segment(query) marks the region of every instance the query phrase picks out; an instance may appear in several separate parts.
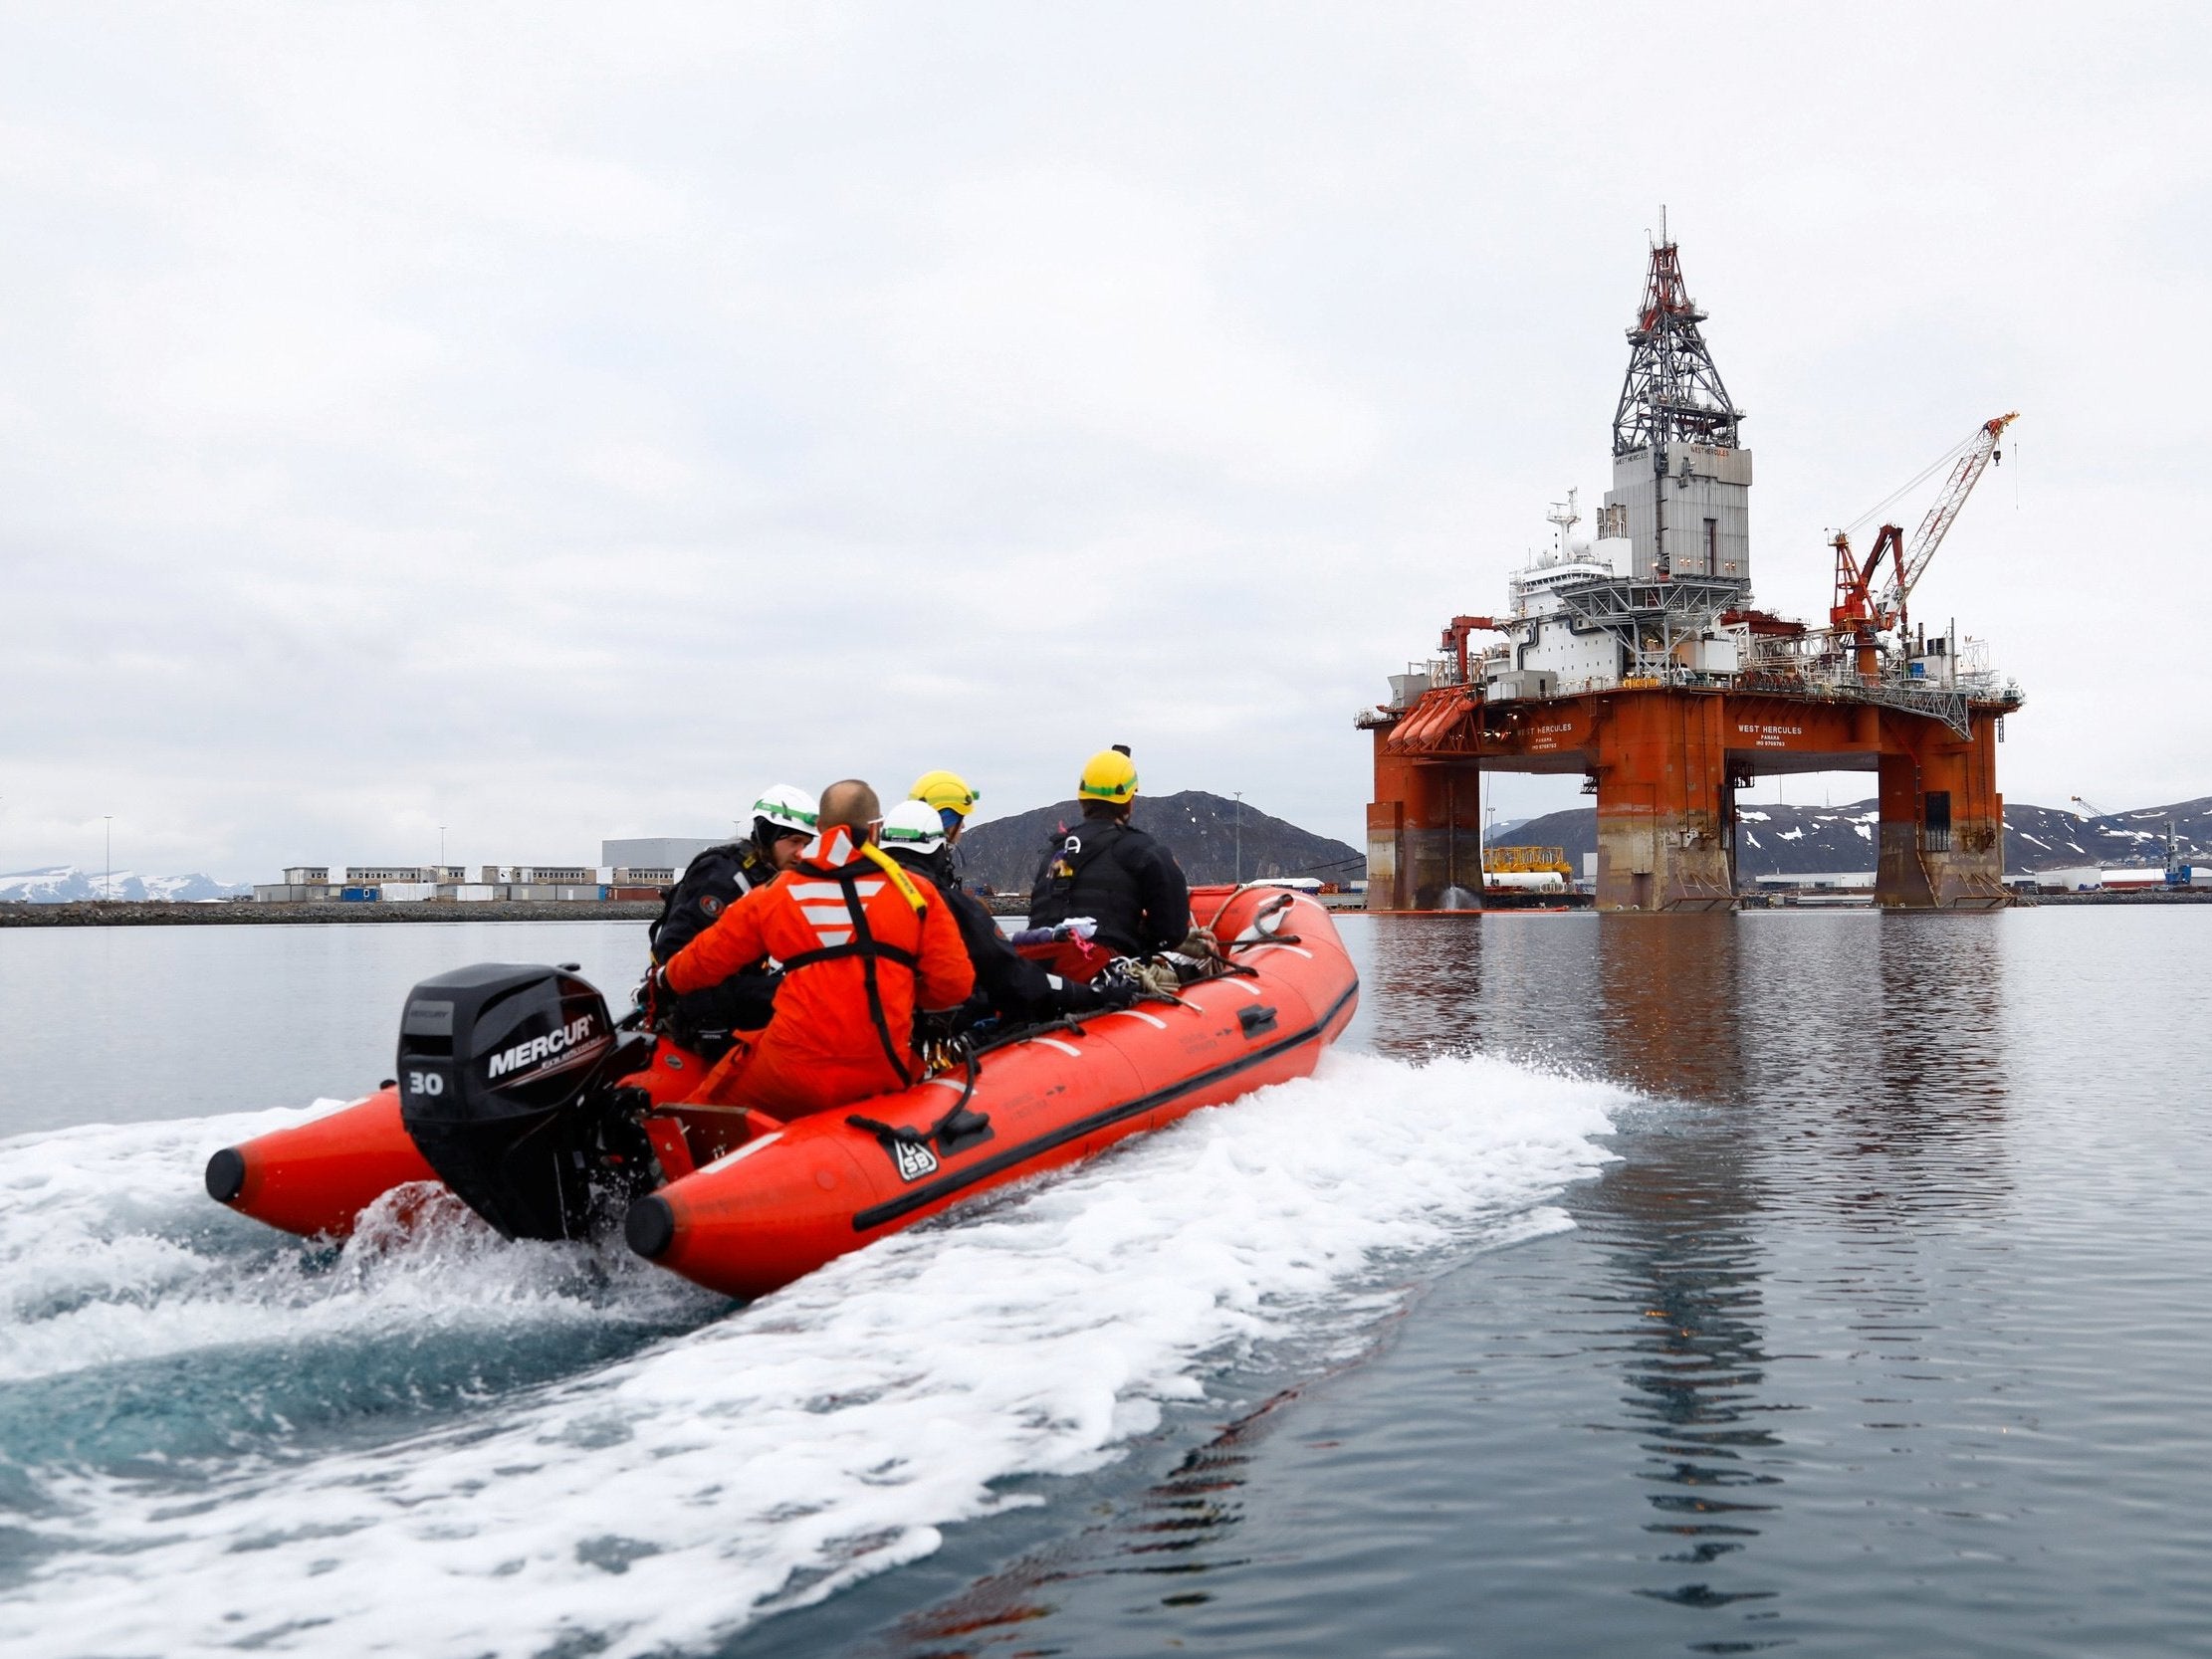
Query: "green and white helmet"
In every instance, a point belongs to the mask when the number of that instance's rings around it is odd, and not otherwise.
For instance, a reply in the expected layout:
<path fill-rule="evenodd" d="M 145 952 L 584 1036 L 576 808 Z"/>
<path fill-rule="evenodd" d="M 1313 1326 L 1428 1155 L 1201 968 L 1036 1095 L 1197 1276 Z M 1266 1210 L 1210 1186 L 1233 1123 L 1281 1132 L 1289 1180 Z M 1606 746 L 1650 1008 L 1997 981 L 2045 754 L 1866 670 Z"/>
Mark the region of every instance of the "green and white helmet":
<path fill-rule="evenodd" d="M 927 855 L 934 853 L 944 845 L 946 832 L 938 810 L 927 801 L 910 799 L 894 806 L 884 817 L 878 830 L 878 842 L 887 850 L 905 850 Z"/>
<path fill-rule="evenodd" d="M 810 837 L 817 833 L 818 808 L 815 796 L 793 786 L 778 784 L 767 789 L 753 807 L 757 825 L 765 823 L 779 833 L 802 833 Z"/>

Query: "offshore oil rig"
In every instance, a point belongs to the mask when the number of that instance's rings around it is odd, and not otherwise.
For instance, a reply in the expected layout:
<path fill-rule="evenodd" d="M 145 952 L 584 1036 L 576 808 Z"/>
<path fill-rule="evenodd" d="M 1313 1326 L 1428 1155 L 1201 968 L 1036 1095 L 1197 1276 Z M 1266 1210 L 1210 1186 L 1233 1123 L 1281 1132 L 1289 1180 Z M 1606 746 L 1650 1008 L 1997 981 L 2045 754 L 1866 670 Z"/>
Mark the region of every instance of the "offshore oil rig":
<path fill-rule="evenodd" d="M 1876 904 L 1892 909 L 1981 909 L 2007 904 L 1994 746 L 2023 694 L 1991 670 L 1978 643 L 1912 623 L 1908 600 L 2014 415 L 1986 420 L 1921 477 L 1949 470 L 1915 534 L 1884 522 L 1862 559 L 1843 532 L 1833 537 L 1837 593 L 1825 630 L 1756 609 L 1752 596 L 1748 503 L 1753 461 L 1681 276 L 1677 247 L 1662 234 L 1654 248 L 1613 428 L 1614 483 L 1586 539 L 1574 492 L 1548 515 L 1554 542 L 1511 578 L 1505 612 L 1451 617 L 1435 656 L 1391 677 L 1391 700 L 1355 717 L 1374 741 L 1374 792 L 1367 819 L 1371 911 L 1478 909 L 1485 882 L 1480 776 L 1484 770 L 1582 774 L 1597 803 L 1596 905 L 1607 911 L 1726 910 L 1737 902 L 1735 793 L 1765 774 L 1845 770 L 1877 772 Z"/>

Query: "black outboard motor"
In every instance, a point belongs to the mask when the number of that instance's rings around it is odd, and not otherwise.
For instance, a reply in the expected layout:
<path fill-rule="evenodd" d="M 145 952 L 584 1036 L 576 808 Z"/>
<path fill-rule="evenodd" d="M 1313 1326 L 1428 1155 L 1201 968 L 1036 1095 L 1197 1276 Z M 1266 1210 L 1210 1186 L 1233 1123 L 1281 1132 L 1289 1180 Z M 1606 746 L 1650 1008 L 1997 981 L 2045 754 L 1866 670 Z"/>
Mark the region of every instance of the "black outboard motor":
<path fill-rule="evenodd" d="M 542 965 L 486 963 L 449 972 L 418 983 L 407 997 L 397 1058 L 402 1122 L 425 1158 L 458 1196 L 508 1238 L 561 1239 L 583 1236 L 661 1179 L 632 1103 L 637 1091 L 613 1089 L 615 1080 L 644 1066 L 651 1039 L 613 1029 L 602 994 L 572 971 Z"/>

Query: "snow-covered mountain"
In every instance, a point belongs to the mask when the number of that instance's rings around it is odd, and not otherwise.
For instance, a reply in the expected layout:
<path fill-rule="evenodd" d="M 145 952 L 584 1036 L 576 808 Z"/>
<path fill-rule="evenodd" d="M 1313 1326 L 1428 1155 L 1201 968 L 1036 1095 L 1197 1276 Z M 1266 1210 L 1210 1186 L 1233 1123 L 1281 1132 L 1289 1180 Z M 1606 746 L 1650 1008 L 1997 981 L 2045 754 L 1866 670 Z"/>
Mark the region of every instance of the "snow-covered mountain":
<path fill-rule="evenodd" d="M 2166 824 L 2174 824 L 2179 854 L 2190 863 L 2212 863 L 2212 796 L 2101 817 L 2021 803 L 2006 803 L 2006 871 L 2013 874 L 2088 865 L 2115 868 L 2162 866 Z M 1875 799 L 1820 808 L 1757 801 L 1748 790 L 1738 801 L 1738 873 L 1746 879 L 1761 875 L 1860 872 L 1875 869 L 1879 811 Z M 1561 846 L 1578 870 L 1582 854 L 1596 849 L 1595 813 L 1590 807 L 1554 813 L 1512 828 L 1515 843 Z"/>
<path fill-rule="evenodd" d="M 2163 866 L 2167 825 L 2174 828 L 2177 852 L 2184 861 L 2197 865 L 2212 863 L 2212 796 L 2107 815 L 2083 815 L 2069 810 L 2006 803 L 2007 870 L 2036 871 L 2091 864 L 2113 869 Z"/>
<path fill-rule="evenodd" d="M 202 874 L 147 877 L 120 870 L 110 876 L 73 866 L 57 867 L 0 875 L 0 903 L 60 904 L 111 898 L 120 901 L 204 902 L 251 895 L 251 885 L 225 886 Z"/>
<path fill-rule="evenodd" d="M 1809 807 L 1739 799 L 1738 874 L 1746 882 L 1759 875 L 1873 871 L 1876 865 L 1875 838 L 1879 812 L 1873 799 L 1834 807 Z M 1583 854 L 1596 851 L 1595 809 L 1585 807 L 1544 815 L 1513 828 L 1510 844 L 1559 846 L 1574 869 L 1581 870 Z M 1493 842 L 1508 845 L 1502 832 Z"/>

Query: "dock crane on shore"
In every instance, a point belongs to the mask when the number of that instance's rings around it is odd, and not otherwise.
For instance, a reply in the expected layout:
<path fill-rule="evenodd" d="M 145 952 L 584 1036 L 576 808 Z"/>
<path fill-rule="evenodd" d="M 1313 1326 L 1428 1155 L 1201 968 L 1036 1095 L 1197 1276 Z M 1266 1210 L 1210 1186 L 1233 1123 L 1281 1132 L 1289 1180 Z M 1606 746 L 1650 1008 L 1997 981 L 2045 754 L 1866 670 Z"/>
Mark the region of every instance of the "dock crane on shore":
<path fill-rule="evenodd" d="M 1877 670 L 1877 637 L 1893 629 L 1901 634 L 1907 625 L 1909 597 L 1987 466 L 2002 459 L 1998 441 L 2019 413 L 2011 412 L 1984 422 L 1963 442 L 1872 511 L 1877 513 L 1916 486 L 1945 461 L 1955 458 L 1949 476 L 1907 547 L 1900 526 L 1883 522 L 1863 565 L 1854 557 L 1847 530 L 1838 532 L 1831 542 L 1836 554 L 1836 599 L 1831 611 L 1831 626 L 1840 640 L 1850 640 L 1860 674 L 1872 676 Z M 1888 577 L 1878 593 L 1873 585 L 1885 553 L 1889 554 Z"/>
<path fill-rule="evenodd" d="M 2170 889 L 2191 887 L 2194 873 L 2203 868 L 2183 862 L 2176 821 L 2169 817 L 2164 826 L 2163 841 L 2165 885 Z M 2071 804 L 2078 808 L 2085 823 L 2117 823 L 2116 818 L 2080 794 L 2070 796 Z"/>

